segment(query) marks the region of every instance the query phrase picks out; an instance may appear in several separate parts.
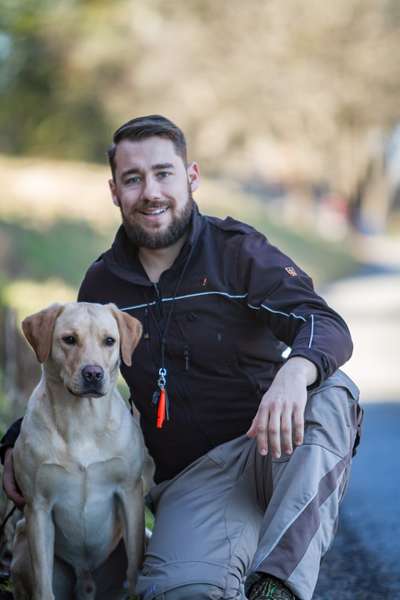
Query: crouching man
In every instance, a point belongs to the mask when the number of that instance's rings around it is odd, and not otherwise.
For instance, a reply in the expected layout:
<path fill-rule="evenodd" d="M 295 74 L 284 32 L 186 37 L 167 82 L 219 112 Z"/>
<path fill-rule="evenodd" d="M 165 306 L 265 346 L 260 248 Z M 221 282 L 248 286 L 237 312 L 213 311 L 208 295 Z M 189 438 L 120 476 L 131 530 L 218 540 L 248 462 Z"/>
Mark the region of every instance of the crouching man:
<path fill-rule="evenodd" d="M 108 153 L 112 176 L 109 182 L 113 204 L 120 210 L 122 222 L 112 246 L 88 270 L 79 293 L 79 301 L 112 303 L 142 321 L 143 336 L 135 352 L 134 366 L 121 368 L 139 412 L 145 440 L 156 466 L 155 485 L 147 498 L 155 514 L 155 526 L 139 579 L 138 592 L 144 600 L 203 600 L 207 599 L 310 600 L 316 585 L 321 559 L 332 543 L 337 526 L 339 504 L 348 479 L 359 419 L 358 389 L 338 368 L 349 359 L 353 348 L 349 332 L 342 318 L 315 292 L 310 278 L 290 259 L 253 228 L 231 218 L 222 219 L 201 215 L 192 197 L 200 182 L 199 164 L 187 160 L 185 137 L 179 128 L 162 116 L 133 118 L 116 131 Z M 3 439 L 3 451 L 6 455 L 5 489 L 17 501 L 21 501 L 12 478 L 11 447 L 19 426 L 14 426 Z M 289 359 L 281 358 L 284 348 L 290 347 Z"/>

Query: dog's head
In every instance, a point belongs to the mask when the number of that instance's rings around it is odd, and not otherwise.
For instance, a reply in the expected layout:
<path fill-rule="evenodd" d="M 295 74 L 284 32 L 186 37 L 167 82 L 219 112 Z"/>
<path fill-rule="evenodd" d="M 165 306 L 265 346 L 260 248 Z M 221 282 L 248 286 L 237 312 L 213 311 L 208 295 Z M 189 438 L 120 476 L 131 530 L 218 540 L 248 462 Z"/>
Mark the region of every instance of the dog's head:
<path fill-rule="evenodd" d="M 70 303 L 65 305 L 55 304 L 25 319 L 22 324 L 23 332 L 34 350 L 39 361 L 47 364 L 50 374 L 59 377 L 69 392 L 76 396 L 87 397 L 95 397 L 107 394 L 111 385 L 116 381 L 121 353 L 122 359 L 127 366 L 131 366 L 131 356 L 141 337 L 142 327 L 138 320 L 121 311 L 113 304 L 104 305 L 87 303 Z"/>

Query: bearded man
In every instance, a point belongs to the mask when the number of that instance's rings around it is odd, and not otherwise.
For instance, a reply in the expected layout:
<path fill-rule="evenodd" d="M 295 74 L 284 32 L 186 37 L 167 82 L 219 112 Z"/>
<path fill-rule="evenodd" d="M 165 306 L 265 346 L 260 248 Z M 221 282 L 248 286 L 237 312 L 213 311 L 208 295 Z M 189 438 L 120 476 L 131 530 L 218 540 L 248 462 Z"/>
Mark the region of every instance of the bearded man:
<path fill-rule="evenodd" d="M 155 484 L 147 499 L 155 515 L 155 525 L 138 582 L 138 592 L 144 600 L 203 600 L 207 599 L 310 600 L 317 581 L 320 562 L 333 540 L 337 526 L 339 504 L 347 483 L 359 420 L 358 389 L 338 368 L 351 356 L 352 344 L 347 325 L 314 290 L 311 279 L 292 261 L 250 226 L 228 217 L 224 220 L 201 215 L 192 197 L 200 182 L 199 164 L 187 160 L 185 137 L 179 128 L 166 118 L 154 115 L 130 120 L 116 131 L 108 154 L 113 178 L 109 182 L 113 202 L 121 211 L 122 223 L 111 248 L 88 269 L 79 293 L 79 301 L 113 303 L 141 321 L 144 333 L 131 367 L 122 366 L 122 373 L 140 414 L 145 440 L 156 465 Z M 12 444 L 17 430 L 16 426 L 2 439 L 6 460 L 5 486 L 9 494 L 22 503 L 11 474 Z"/>

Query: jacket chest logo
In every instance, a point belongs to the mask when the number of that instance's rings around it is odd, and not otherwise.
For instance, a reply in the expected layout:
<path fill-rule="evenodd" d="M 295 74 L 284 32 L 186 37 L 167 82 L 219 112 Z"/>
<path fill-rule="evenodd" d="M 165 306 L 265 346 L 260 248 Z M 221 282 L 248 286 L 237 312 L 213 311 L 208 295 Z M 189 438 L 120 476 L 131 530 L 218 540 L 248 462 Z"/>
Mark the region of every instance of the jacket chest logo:
<path fill-rule="evenodd" d="M 287 266 L 286 268 L 285 266 L 285 270 L 290 276 L 294 277 L 297 276 L 297 273 L 293 266 Z"/>

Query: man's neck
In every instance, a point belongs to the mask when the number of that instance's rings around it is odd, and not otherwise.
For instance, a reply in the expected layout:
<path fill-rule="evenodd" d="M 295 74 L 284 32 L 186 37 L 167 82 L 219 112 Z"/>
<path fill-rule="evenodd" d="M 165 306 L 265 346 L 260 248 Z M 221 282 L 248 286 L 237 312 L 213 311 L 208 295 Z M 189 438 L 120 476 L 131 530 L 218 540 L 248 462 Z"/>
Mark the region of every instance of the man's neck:
<path fill-rule="evenodd" d="M 140 247 L 138 253 L 139 259 L 144 269 L 150 280 L 154 283 L 158 282 L 163 272 L 170 268 L 179 254 L 187 238 L 187 234 L 172 245 L 165 248 L 152 249 Z"/>

